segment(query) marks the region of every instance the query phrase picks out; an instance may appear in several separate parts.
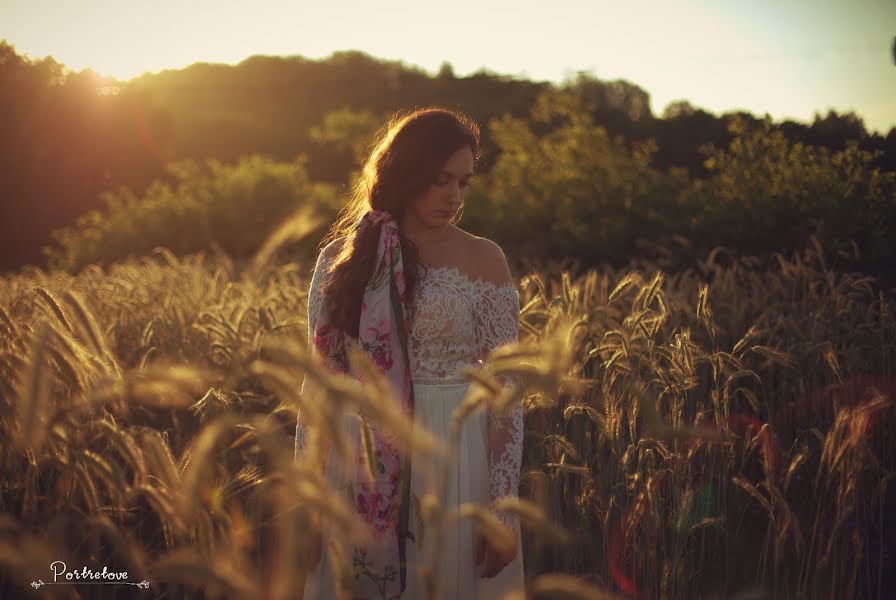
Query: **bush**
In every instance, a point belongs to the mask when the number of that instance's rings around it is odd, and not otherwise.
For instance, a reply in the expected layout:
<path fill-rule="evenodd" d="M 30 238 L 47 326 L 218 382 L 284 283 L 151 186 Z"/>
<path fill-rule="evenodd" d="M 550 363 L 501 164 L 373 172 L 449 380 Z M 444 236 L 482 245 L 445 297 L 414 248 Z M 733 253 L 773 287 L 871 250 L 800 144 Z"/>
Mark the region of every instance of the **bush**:
<path fill-rule="evenodd" d="M 662 267 L 679 269 L 705 257 L 715 246 L 726 246 L 733 254 L 765 256 L 805 248 L 814 234 L 843 269 L 885 273 L 896 260 L 896 172 L 882 172 L 873 165 L 879 153 L 860 150 L 854 142 L 841 151 L 789 141 L 767 118 L 754 126 L 735 115 L 727 126 L 733 137 L 728 148 L 702 147 L 709 178 L 691 180 L 684 169 L 658 170 L 650 165 L 656 146 L 652 139 L 629 148 L 593 121 L 594 110 L 579 95 L 569 91 L 549 91 L 538 98 L 528 120 L 506 116 L 489 122 L 489 129 L 501 152 L 491 171 L 469 193 L 464 222 L 472 231 L 494 238 L 511 254 L 541 259 L 575 258 L 587 266 L 605 262 L 618 266 L 635 257 L 660 260 Z"/>
<path fill-rule="evenodd" d="M 210 249 L 221 250 L 233 258 L 246 258 L 257 250 L 274 228 L 297 210 L 310 205 L 317 212 L 335 215 L 338 202 L 334 186 L 310 182 L 305 169 L 306 156 L 301 155 L 292 163 L 276 162 L 261 155 L 246 155 L 233 166 L 209 159 L 202 165 L 190 160 L 169 164 L 165 170 L 175 181 L 174 187 L 163 181 L 152 182 L 141 199 L 126 187 L 102 195 L 106 212 L 91 211 L 78 218 L 74 225 L 54 231 L 52 236 L 58 245 L 43 247 L 51 269 L 78 270 L 89 264 L 107 265 L 129 256 L 149 255 L 156 246 L 165 246 L 177 256 Z"/>
<path fill-rule="evenodd" d="M 530 121 L 506 116 L 489 122 L 490 131 L 500 149 L 500 155 L 480 191 L 472 189 L 465 210 L 465 222 L 474 230 L 493 237 L 514 252 L 549 259 L 575 257 L 590 265 L 604 260 L 621 265 L 632 256 L 638 239 L 657 239 L 667 231 L 681 228 L 675 207 L 676 196 L 689 184 L 683 170 L 659 171 L 648 165 L 656 146 L 649 142 L 632 153 L 619 140 L 611 140 L 603 127 L 596 125 L 583 101 L 577 94 L 562 91 L 545 93 L 537 99 Z"/>
<path fill-rule="evenodd" d="M 872 166 L 878 153 L 860 150 L 855 143 L 849 143 L 844 150 L 835 152 L 827 148 L 790 142 L 780 131 L 773 130 L 770 119 L 766 118 L 759 127 L 749 127 L 737 118 L 728 127 L 735 136 L 728 149 L 705 148 L 707 168 L 712 175 L 705 181 L 696 181 L 685 194 L 683 204 L 697 216 L 691 235 L 706 249 L 723 244 L 749 254 L 767 254 L 773 251 L 803 247 L 813 233 L 834 257 L 852 255 L 855 244 L 867 265 L 883 266 L 893 260 L 896 247 L 896 173 L 880 171 Z"/>

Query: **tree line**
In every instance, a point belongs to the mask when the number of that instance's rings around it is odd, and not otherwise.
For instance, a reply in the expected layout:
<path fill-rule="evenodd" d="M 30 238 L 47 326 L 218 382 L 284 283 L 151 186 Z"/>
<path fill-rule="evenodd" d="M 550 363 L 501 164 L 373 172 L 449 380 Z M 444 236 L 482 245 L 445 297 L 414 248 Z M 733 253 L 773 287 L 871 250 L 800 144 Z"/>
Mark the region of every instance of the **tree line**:
<path fill-rule="evenodd" d="M 112 257 L 125 250 L 100 250 L 105 236 L 96 233 L 131 219 L 136 233 L 149 234 L 146 203 L 173 210 L 158 230 L 178 231 L 184 250 L 206 238 L 238 254 L 250 251 L 253 226 L 234 216 L 178 223 L 199 205 L 210 214 L 256 212 L 270 203 L 278 208 L 255 218 L 261 232 L 304 202 L 333 211 L 377 130 L 397 110 L 432 104 L 459 107 L 483 124 L 482 178 L 464 218 L 470 227 L 551 258 L 572 256 L 588 262 L 641 252 L 661 252 L 657 239 L 691 247 L 682 260 L 718 241 L 751 251 L 797 245 L 813 232 L 842 241 L 844 254 L 856 254 L 848 240 L 856 240 L 865 259 L 883 260 L 892 220 L 891 176 L 896 168 L 896 127 L 885 136 L 868 133 L 861 118 L 853 113 L 817 115 L 812 123 L 778 122 L 741 112 L 715 116 L 683 100 L 669 105 L 659 117 L 651 113 L 648 93 L 630 81 L 603 81 L 583 72 L 559 85 L 515 79 L 484 70 L 459 79 L 447 63 L 434 76 L 398 61 L 382 61 L 356 51 L 338 52 L 323 60 L 254 56 L 235 66 L 200 63 L 122 82 L 102 79 L 89 70 L 74 74 L 50 57 L 32 61 L 3 41 L 0 45 L 0 117 L 5 135 L 0 138 L 3 270 L 27 264 L 73 266 L 86 256 Z M 520 219 L 552 218 L 550 229 L 518 241 Z M 220 187 L 229 174 L 243 171 L 241 187 Z M 524 160 L 537 155 L 538 175 Z M 206 236 L 189 232 L 190 227 L 205 227 Z M 138 246 L 153 242 L 125 237 Z"/>

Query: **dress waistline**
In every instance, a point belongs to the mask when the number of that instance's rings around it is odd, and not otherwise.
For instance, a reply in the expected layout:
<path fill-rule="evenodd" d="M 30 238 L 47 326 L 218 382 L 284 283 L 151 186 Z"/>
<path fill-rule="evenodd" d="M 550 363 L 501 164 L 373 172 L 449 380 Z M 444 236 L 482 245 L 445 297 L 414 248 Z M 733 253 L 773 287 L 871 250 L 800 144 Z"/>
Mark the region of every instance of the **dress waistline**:
<path fill-rule="evenodd" d="M 455 387 L 468 386 L 471 382 L 463 379 L 449 378 L 443 379 L 430 379 L 412 380 L 412 383 L 415 388 L 422 387 L 438 387 L 442 388 L 447 387 Z"/>

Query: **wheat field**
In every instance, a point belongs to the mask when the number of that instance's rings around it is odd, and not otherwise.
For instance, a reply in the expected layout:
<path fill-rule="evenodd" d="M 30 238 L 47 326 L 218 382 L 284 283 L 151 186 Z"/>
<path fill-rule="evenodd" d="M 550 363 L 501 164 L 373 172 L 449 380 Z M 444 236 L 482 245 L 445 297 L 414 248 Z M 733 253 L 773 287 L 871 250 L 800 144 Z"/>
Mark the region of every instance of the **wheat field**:
<path fill-rule="evenodd" d="M 545 267 L 520 276 L 520 342 L 495 351 L 488 370 L 468 374 L 476 383 L 456 421 L 487 404 L 497 411 L 522 401 L 526 417 L 520 500 L 501 507 L 521 517 L 528 598 L 884 598 L 896 596 L 896 498 L 890 484 L 896 469 L 894 414 L 896 335 L 892 291 L 878 289 L 873 278 L 830 270 L 817 243 L 798 254 L 766 264 L 751 258 L 725 260 L 721 249 L 684 273 L 669 274 L 647 263 L 579 272 Z M 384 389 L 328 373 L 307 350 L 305 314 L 309 266 L 273 260 L 270 249 L 242 268 L 222 256 L 201 254 L 178 258 L 161 248 L 153 255 L 71 275 L 34 269 L 0 279 L 0 450 L 4 472 L 0 502 L 0 597 L 113 597 L 118 586 L 34 586 L 55 559 L 74 565 L 106 565 L 148 585 L 133 598 L 300 598 L 314 527 L 327 520 L 341 536 L 363 535 L 363 523 L 323 478 L 319 436 L 330 436 L 342 411 L 361 409 L 421 451 L 448 458 L 452 453 L 402 419 Z M 312 421 L 307 455 L 294 460 L 293 437 L 298 409 Z M 460 518 L 472 518 L 498 543 L 504 533 L 483 507 L 467 506 Z M 304 376 L 314 379 L 328 401 L 315 403 L 299 394 Z M 446 518 L 433 496 L 422 499 L 426 521 L 434 526 Z M 520 384 L 506 392 L 494 382 L 506 375 L 516 375 Z M 352 566 L 330 546 L 345 578 Z M 372 373 L 363 356 L 354 357 L 356 370 Z"/>

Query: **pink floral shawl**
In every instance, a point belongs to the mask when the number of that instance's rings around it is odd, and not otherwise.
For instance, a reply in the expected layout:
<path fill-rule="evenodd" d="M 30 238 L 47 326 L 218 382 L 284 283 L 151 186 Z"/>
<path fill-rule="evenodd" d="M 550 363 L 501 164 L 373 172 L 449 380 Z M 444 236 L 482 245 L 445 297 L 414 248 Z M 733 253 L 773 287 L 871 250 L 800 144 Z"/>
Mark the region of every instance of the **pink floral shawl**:
<path fill-rule="evenodd" d="M 410 450 L 403 454 L 401 445 L 391 436 L 372 427 L 377 464 L 374 469 L 374 483 L 370 486 L 361 457 L 355 460 L 356 468 L 351 481 L 357 512 L 371 525 L 375 540 L 372 546 L 362 547 L 356 546 L 354 551 L 355 593 L 358 598 L 394 598 L 405 589 L 405 554 L 406 539 L 414 535 L 408 532 L 410 492 Z M 363 295 L 360 316 L 358 343 L 370 356 L 397 392 L 403 413 L 413 420 L 413 392 L 407 351 L 408 311 L 402 258 L 396 222 L 389 212 L 370 210 L 360 221 L 358 229 L 381 225 L 375 265 Z M 315 325 L 313 336 L 314 347 L 330 367 L 341 372 L 347 372 L 345 333 L 328 322 L 328 312 L 324 306 Z M 363 448 L 360 440 L 355 440 L 355 448 Z"/>

